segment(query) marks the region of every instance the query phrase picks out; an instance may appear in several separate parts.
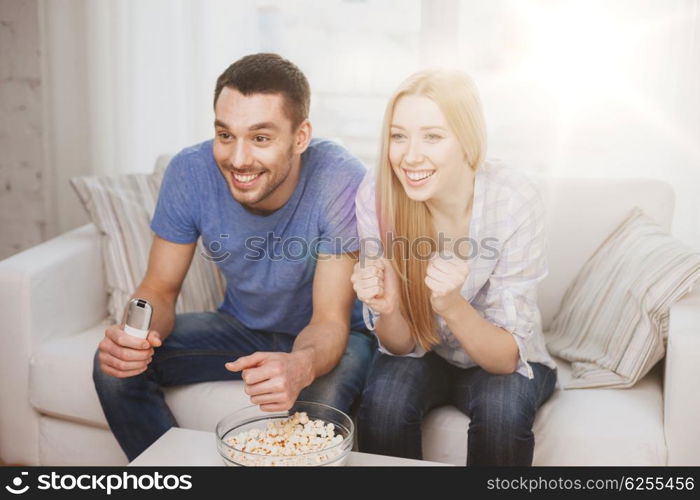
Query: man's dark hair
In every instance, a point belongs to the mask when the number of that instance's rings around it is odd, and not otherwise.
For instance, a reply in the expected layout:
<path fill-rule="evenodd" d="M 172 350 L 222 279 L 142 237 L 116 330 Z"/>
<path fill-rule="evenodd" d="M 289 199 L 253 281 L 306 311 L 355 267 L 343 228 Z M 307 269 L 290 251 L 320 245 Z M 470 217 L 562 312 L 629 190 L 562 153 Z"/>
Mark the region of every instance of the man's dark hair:
<path fill-rule="evenodd" d="M 310 96 L 310 89 L 307 79 L 298 67 L 289 61 L 274 53 L 258 53 L 241 58 L 229 66 L 217 79 L 214 97 L 214 107 L 223 88 L 228 87 L 238 90 L 242 94 L 246 96 L 257 93 L 268 94 L 281 93 L 285 100 L 284 110 L 295 128 L 309 116 Z"/>

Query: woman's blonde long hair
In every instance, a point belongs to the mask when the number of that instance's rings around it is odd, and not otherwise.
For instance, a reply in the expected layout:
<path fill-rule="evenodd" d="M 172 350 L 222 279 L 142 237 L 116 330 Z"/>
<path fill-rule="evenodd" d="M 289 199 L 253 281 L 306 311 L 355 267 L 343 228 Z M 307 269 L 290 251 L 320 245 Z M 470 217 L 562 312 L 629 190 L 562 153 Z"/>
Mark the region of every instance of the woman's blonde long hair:
<path fill-rule="evenodd" d="M 411 200 L 406 194 L 399 180 L 394 173 L 389 160 L 390 129 L 396 103 L 403 95 L 420 95 L 432 99 L 439 107 L 460 144 L 465 156 L 465 163 L 476 172 L 484 160 L 486 148 L 486 131 L 482 108 L 477 88 L 472 79 L 465 74 L 455 70 L 425 70 L 413 74 L 402 83 L 390 98 L 386 108 L 383 125 L 376 188 L 377 209 L 381 237 L 385 254 L 399 277 L 400 299 L 400 310 L 410 326 L 411 334 L 416 343 L 428 351 L 439 342 L 436 319 L 430 303 L 430 291 L 424 281 L 428 266 L 427 256 L 437 250 L 437 239 L 431 215 L 425 203 Z"/>

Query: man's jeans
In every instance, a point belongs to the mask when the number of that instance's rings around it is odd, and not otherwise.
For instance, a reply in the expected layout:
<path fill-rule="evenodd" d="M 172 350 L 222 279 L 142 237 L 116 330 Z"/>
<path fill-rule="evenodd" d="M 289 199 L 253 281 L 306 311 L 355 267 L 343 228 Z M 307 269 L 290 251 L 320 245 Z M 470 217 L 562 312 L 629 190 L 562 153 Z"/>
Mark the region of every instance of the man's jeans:
<path fill-rule="evenodd" d="M 171 334 L 160 347 L 156 348 L 148 370 L 136 376 L 125 378 L 117 378 L 103 373 L 100 368 L 97 352 L 94 359 L 93 378 L 98 395 L 110 428 L 130 461 L 136 457 L 170 428 L 179 425 L 165 402 L 161 387 L 225 380 L 241 380 L 240 372 L 234 373 L 225 369 L 224 364 L 257 351 L 291 352 L 295 337 L 291 335 L 250 330 L 229 314 L 220 312 L 178 314 Z M 298 399 L 328 404 L 349 414 L 352 405 L 362 390 L 372 357 L 376 349 L 373 337 L 365 332 L 351 331 L 346 351 L 334 370 L 319 378 L 301 392 Z"/>
<path fill-rule="evenodd" d="M 358 416 L 358 441 L 360 451 L 364 452 L 418 459 L 422 459 L 421 436 L 421 422 L 429 410 L 450 403 L 471 418 L 468 433 L 467 465 L 531 465 L 534 447 L 533 423 L 537 409 L 552 395 L 556 381 L 556 371 L 540 363 L 530 363 L 534 373 L 532 381 L 517 373 L 506 375 L 493 375 L 478 367 L 464 369 L 451 365 L 432 351 L 421 358 L 401 357 L 378 354 L 368 377 Z"/>

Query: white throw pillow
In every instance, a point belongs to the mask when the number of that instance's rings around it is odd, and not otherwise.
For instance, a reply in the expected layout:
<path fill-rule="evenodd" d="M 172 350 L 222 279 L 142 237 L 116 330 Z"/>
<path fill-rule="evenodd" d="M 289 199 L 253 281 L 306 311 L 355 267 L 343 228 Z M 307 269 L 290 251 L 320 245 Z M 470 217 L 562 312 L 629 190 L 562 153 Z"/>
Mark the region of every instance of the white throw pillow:
<path fill-rule="evenodd" d="M 159 157 L 153 174 L 128 174 L 109 176 L 86 176 L 71 178 L 71 183 L 92 221 L 102 234 L 102 244 L 103 260 L 109 296 L 108 309 L 111 320 L 115 323 L 121 321 L 124 308 L 130 297 L 145 275 L 153 234 L 150 225 L 164 172 L 169 162 L 169 157 Z M 215 263 L 205 257 L 206 253 L 200 238 L 191 264 L 176 304 L 176 313 L 207 311 L 214 311 L 223 300 L 224 281 Z"/>
<path fill-rule="evenodd" d="M 670 305 L 692 289 L 693 284 L 700 279 L 700 254 L 667 233 L 636 207 L 628 217 L 591 256 L 567 291 L 547 337 L 547 347 L 551 353 L 572 362 L 572 378 L 564 389 L 600 387 L 621 388 L 631 387 L 647 373 L 664 355 Z"/>

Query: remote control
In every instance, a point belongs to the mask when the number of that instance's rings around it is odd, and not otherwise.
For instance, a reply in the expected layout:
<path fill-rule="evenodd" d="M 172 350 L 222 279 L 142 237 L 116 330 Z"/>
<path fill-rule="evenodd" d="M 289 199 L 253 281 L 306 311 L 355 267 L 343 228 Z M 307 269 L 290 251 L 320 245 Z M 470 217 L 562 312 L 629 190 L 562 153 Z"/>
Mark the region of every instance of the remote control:
<path fill-rule="evenodd" d="M 153 309 L 151 305 L 147 300 L 139 298 L 134 298 L 130 300 L 125 309 L 122 325 L 122 329 L 128 334 L 136 337 L 145 339 L 149 332 Z"/>

